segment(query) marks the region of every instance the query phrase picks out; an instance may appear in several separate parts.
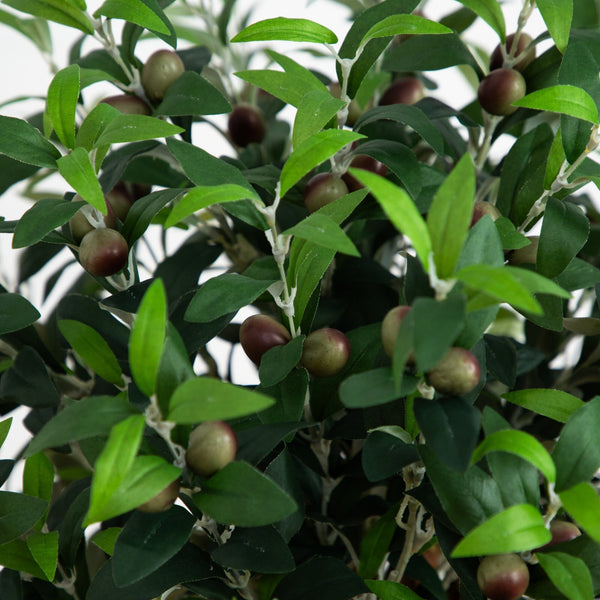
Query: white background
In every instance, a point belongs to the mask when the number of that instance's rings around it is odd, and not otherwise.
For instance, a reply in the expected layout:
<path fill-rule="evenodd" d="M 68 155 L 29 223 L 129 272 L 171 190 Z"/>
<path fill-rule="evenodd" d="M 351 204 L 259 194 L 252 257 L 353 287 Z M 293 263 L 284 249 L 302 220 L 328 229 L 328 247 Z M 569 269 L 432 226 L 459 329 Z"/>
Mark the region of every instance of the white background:
<path fill-rule="evenodd" d="M 18 96 L 44 96 L 52 77 L 51 72 L 35 46 L 23 36 L 4 25 L 0 24 L 0 89 L 0 104 Z M 309 18 L 329 27 L 342 41 L 349 26 L 350 11 L 343 6 L 328 0 L 309 2 L 294 0 L 264 0 L 260 1 L 238 0 L 239 14 L 245 14 L 252 6 L 254 11 L 250 22 L 278 16 Z M 456 67 L 427 74 L 440 86 L 430 94 L 458 109 L 469 103 L 476 95 Z M 18 252 L 11 249 L 11 236 L 3 235 L 0 239 L 0 282 L 11 291 L 15 290 Z M 55 49 L 54 59 L 59 68 L 66 67 L 69 47 L 81 35 L 63 26 L 51 24 Z M 17 219 L 31 204 L 18 196 L 23 185 L 18 184 L 0 198 L 0 215 L 8 220 Z M 491 28 L 484 23 L 478 23 L 470 28 L 465 36 L 466 40 L 490 53 L 499 40 Z M 43 275 L 40 283 L 24 285 L 23 290 L 27 297 L 42 313 L 42 317 L 49 312 L 60 297 L 60 289 L 44 304 L 42 296 Z M 14 457 L 27 441 L 28 435 L 20 423 L 16 422 L 6 443 L 0 450 L 0 458 Z M 429 19 L 435 20 L 460 8 L 460 4 L 451 0 L 431 0 L 421 9 Z M 0 114 L 21 117 L 43 110 L 43 101 L 29 100 L 0 107 Z M 108 84 L 95 84 L 84 91 L 84 99 L 92 105 L 104 96 L 120 92 Z M 304 65 L 313 67 L 333 78 L 336 73 L 333 59 L 311 59 L 307 53 L 299 59 Z M 202 146 L 213 154 L 232 153 L 223 139 L 207 130 L 206 143 Z M 514 31 L 521 3 L 517 1 L 503 4 L 508 33 Z M 159 40 L 144 40 L 139 43 L 137 56 L 144 61 L 155 49 L 166 46 Z M 62 195 L 69 187 L 57 176 L 42 188 Z M 534 38 L 545 28 L 535 12 L 526 29 Z M 20 470 L 16 468 L 8 483 L 8 489 L 18 489 L 20 485 Z M 277 50 L 288 53 L 297 50 L 299 45 L 283 44 Z M 57 258 L 46 272 L 51 273 L 61 262 L 69 258 Z M 235 354 L 235 359 L 249 364 L 241 351 Z M 248 367 L 248 381 L 256 380 L 255 371 Z M 15 416 L 15 421 L 28 411 L 20 409 Z M 79 267 L 75 265 L 70 268 L 74 277 Z M 88 7 L 91 13 L 98 4 L 92 4 Z M 220 0 L 213 0 L 215 6 L 220 6 Z M 233 27 L 230 34 L 237 33 Z M 293 110 L 288 116 L 293 119 Z"/>

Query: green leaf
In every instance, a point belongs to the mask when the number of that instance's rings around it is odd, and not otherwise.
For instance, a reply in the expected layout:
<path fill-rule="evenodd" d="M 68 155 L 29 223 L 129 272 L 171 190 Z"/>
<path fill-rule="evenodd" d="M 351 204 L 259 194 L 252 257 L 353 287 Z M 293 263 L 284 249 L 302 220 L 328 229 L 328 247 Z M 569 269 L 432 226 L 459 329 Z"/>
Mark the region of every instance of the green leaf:
<path fill-rule="evenodd" d="M 410 14 L 400 14 L 396 15 L 391 15 L 383 19 L 371 27 L 364 36 L 359 46 L 364 46 L 370 39 L 385 37 L 392 37 L 396 35 L 405 34 L 413 35 L 416 34 L 445 34 L 452 33 L 452 30 L 444 25 L 430 20 L 418 15 Z"/>
<path fill-rule="evenodd" d="M 302 356 L 302 350 L 305 336 L 301 335 L 295 338 L 286 344 L 276 346 L 268 350 L 261 358 L 259 369 L 259 378 L 263 387 L 270 387 L 275 385 L 282 381 L 299 363 Z"/>
<path fill-rule="evenodd" d="M 568 115 L 596 124 L 599 122 L 598 110 L 596 104 L 591 96 L 584 90 L 578 87 L 571 85 L 558 85 L 541 89 L 528 94 L 521 99 L 513 103 L 514 106 L 522 107 Z"/>
<path fill-rule="evenodd" d="M 84 148 L 79 147 L 74 149 L 71 153 L 64 156 L 57 160 L 57 165 L 60 173 L 63 177 L 75 190 L 82 198 L 103 214 L 107 214 L 106 202 L 93 165 L 87 152 Z"/>
<path fill-rule="evenodd" d="M 52 531 L 47 533 L 36 533 L 28 536 L 26 542 L 31 555 L 44 574 L 46 579 L 50 582 L 54 580 L 58 562 L 59 531 Z"/>
<path fill-rule="evenodd" d="M 94 28 L 87 14 L 80 8 L 70 3 L 63 0 L 4 0 L 4 4 L 26 13 L 80 30 L 89 35 L 94 35 Z"/>
<path fill-rule="evenodd" d="M 109 18 L 122 19 L 129 22 L 134 23 L 142 27 L 158 33 L 169 34 L 170 30 L 158 14 L 149 7 L 146 3 L 139 0 L 106 0 L 95 12 L 93 16 L 97 18 L 100 14 Z"/>
<path fill-rule="evenodd" d="M 358 570 L 358 574 L 364 579 L 377 576 L 378 571 L 385 558 L 397 528 L 396 517 L 399 507 L 398 505 L 394 505 L 374 523 L 361 540 L 360 549 L 360 561 Z"/>
<path fill-rule="evenodd" d="M 43 426 L 31 442 L 24 453 L 25 458 L 31 456 L 43 449 L 56 447 L 74 441 L 87 439 L 98 436 L 106 436 L 114 425 L 139 412 L 134 406 L 129 403 L 124 395 L 117 396 L 90 396 L 67 406 Z"/>
<path fill-rule="evenodd" d="M 504 430 L 495 432 L 487 436 L 475 450 L 471 459 L 473 465 L 489 452 L 500 451 L 512 453 L 525 459 L 535 466 L 546 478 L 551 483 L 556 482 L 556 469 L 553 461 L 550 455 L 541 443 L 531 435 L 525 432 L 516 430 Z"/>
<path fill-rule="evenodd" d="M 431 240 L 437 276 L 443 279 L 450 278 L 453 274 L 470 226 L 473 209 L 475 189 L 475 172 L 470 154 L 465 154 L 447 177 L 436 193 L 427 216 L 427 224 Z"/>
<path fill-rule="evenodd" d="M 297 510 L 296 502 L 269 478 L 247 463 L 237 461 L 230 463 L 215 475 L 203 483 L 202 491 L 194 496 L 194 501 L 203 513 L 207 514 L 221 524 L 231 524 L 243 527 L 255 527 L 267 525 L 279 521 Z"/>
<path fill-rule="evenodd" d="M 338 112 L 345 104 L 345 102 L 331 96 L 331 94 L 321 89 L 307 91 L 299 104 L 294 122 L 292 140 L 294 149 L 295 148 L 320 131 L 336 116 Z"/>
<path fill-rule="evenodd" d="M 93 328 L 78 321 L 65 319 L 58 321 L 58 328 L 71 347 L 92 370 L 107 381 L 123 388 L 124 383 L 120 366 L 111 348 L 100 334 Z"/>
<path fill-rule="evenodd" d="M 310 42 L 328 44 L 335 44 L 338 40 L 337 36 L 330 29 L 312 21 L 305 19 L 278 17 L 257 22 L 247 27 L 230 40 L 233 42 L 270 41 L 287 41 Z"/>
<path fill-rule="evenodd" d="M 391 182 L 376 174 L 364 170 L 350 169 L 350 173 L 362 183 L 369 188 L 397 230 L 409 237 L 426 272 L 429 270 L 429 258 L 432 251 L 432 242 L 425 222 L 408 194 Z"/>
<path fill-rule="evenodd" d="M 495 515 L 468 533 L 457 545 L 451 553 L 454 558 L 526 551 L 542 546 L 551 540 L 551 534 L 545 526 L 543 517 L 536 508 L 528 504 L 519 504 L 511 507 Z"/>
<path fill-rule="evenodd" d="M 48 501 L 32 496 L 14 492 L 0 491 L 0 545 L 5 544 L 28 532 L 39 520 L 44 515 L 48 505 Z"/>
<path fill-rule="evenodd" d="M 505 39 L 505 21 L 501 6 L 496 0 L 459 0 L 461 4 L 469 8 L 479 16 L 494 29 L 503 43 Z"/>
<path fill-rule="evenodd" d="M 55 473 L 53 465 L 46 455 L 42 451 L 30 456 L 26 459 L 23 474 L 23 493 L 39 498 L 49 503 L 51 498 Z"/>
<path fill-rule="evenodd" d="M 175 225 L 185 218 L 194 213 L 215 204 L 237 201 L 256 197 L 246 187 L 242 187 L 236 184 L 224 184 L 213 186 L 205 186 L 193 188 L 174 206 L 165 223 L 165 229 Z"/>
<path fill-rule="evenodd" d="M 364 445 L 361 460 L 363 470 L 368 480 L 374 482 L 390 477 L 400 472 L 404 466 L 419 460 L 419 457 L 416 446 L 412 444 L 412 438 L 410 434 L 398 426 L 383 426 L 374 430 L 370 430 Z"/>
<path fill-rule="evenodd" d="M 97 531 L 90 539 L 90 543 L 94 544 L 108 555 L 112 556 L 117 539 L 122 530 L 122 527 L 110 527 L 106 529 Z"/>
<path fill-rule="evenodd" d="M 397 389 L 392 370 L 386 366 L 376 369 L 352 374 L 341 383 L 339 389 L 340 401 L 348 408 L 366 408 L 387 403 L 411 393 L 416 387 L 418 380 L 408 375 L 403 378 L 401 390 Z"/>
<path fill-rule="evenodd" d="M 20 295 L 15 293 L 2 293 L 0 296 L 0 335 L 23 329 L 37 321 L 41 315 L 33 305 L 26 299 Z"/>
<path fill-rule="evenodd" d="M 360 256 L 358 249 L 347 235 L 335 221 L 326 215 L 317 211 L 304 219 L 289 229 L 285 230 L 282 235 L 295 236 L 309 241 L 317 245 L 339 252 L 353 256 Z"/>
<path fill-rule="evenodd" d="M 9 417 L 0 422 L 0 449 L 5 441 L 7 437 L 11 427 L 12 423 L 12 417 Z"/>
<path fill-rule="evenodd" d="M 552 38 L 560 52 L 564 53 L 568 44 L 573 14 L 573 0 L 538 0 L 536 4 Z"/>
<path fill-rule="evenodd" d="M 116 143 L 123 143 L 147 140 L 172 136 L 184 132 L 182 128 L 157 118 L 143 115 L 126 115 L 122 114 L 114 118 L 106 127 L 95 143 L 95 148 Z"/>
<path fill-rule="evenodd" d="M 379 600 L 421 600 L 421 596 L 418 595 L 408 587 L 403 584 L 391 581 L 375 580 L 365 580 L 365 582 L 371 591 L 376 595 Z"/>
<path fill-rule="evenodd" d="M 85 148 L 89 152 L 93 149 L 99 136 L 100 136 L 110 122 L 121 114 L 119 110 L 104 102 L 100 102 L 88 113 L 78 130 L 75 139 L 76 146 L 80 146 Z"/>
<path fill-rule="evenodd" d="M 154 115 L 182 116 L 195 115 L 207 115 L 227 113 L 231 111 L 231 105 L 221 92 L 199 74 L 192 71 L 186 71 L 169 87 L 162 101 L 155 111 Z"/>
<path fill-rule="evenodd" d="M 57 72 L 49 86 L 47 99 L 46 110 L 50 118 L 53 127 L 60 141 L 68 148 L 72 149 L 75 145 L 75 125 L 76 109 L 80 91 L 80 65 L 73 64 Z"/>
<path fill-rule="evenodd" d="M 289 157 L 283 167 L 280 180 L 281 186 L 280 192 L 281 198 L 305 175 L 312 169 L 328 159 L 345 146 L 365 136 L 346 130 L 331 129 L 319 132 L 308 139 L 295 149 Z"/>
<path fill-rule="evenodd" d="M 53 198 L 39 199 L 33 206 L 22 215 L 15 228 L 12 246 L 14 248 L 24 248 L 32 245 L 40 241 L 49 233 L 58 227 L 69 221 L 71 218 L 85 203 L 80 201 L 65 201 L 61 199 Z"/>
<path fill-rule="evenodd" d="M 154 393 L 156 385 L 156 378 L 166 335 L 167 311 L 167 300 L 162 280 L 156 279 L 146 291 L 139 307 L 131 332 L 129 346 L 129 359 L 132 375 L 136 384 L 145 395 L 150 396 Z"/>
<path fill-rule="evenodd" d="M 0 565 L 12 570 L 27 573 L 44 581 L 46 576 L 37 563 L 27 545 L 26 541 L 19 539 L 0 545 Z"/>
<path fill-rule="evenodd" d="M 594 600 L 594 588 L 590 571 L 583 559 L 560 552 L 553 552 L 551 553 L 537 553 L 537 557 L 540 565 L 556 588 L 570 600 Z"/>
<path fill-rule="evenodd" d="M 569 418 L 576 410 L 584 405 L 583 401 L 570 394 L 560 390 L 548 389 L 528 389 L 511 392 L 507 392 L 501 396 L 505 399 L 524 408 L 562 423 L 566 423 Z"/>
<path fill-rule="evenodd" d="M 57 169 L 56 161 L 61 155 L 58 149 L 41 134 L 39 130 L 23 120 L 11 117 L 0 115 L 0 153 L 21 162 L 28 164 L 51 169 Z"/>
<path fill-rule="evenodd" d="M 176 389 L 171 398 L 169 412 L 167 420 L 180 424 L 192 424 L 212 420 L 226 420 L 248 415 L 261 411 L 275 403 L 273 399 L 254 391 L 209 377 L 198 377 L 184 382 Z"/>
<path fill-rule="evenodd" d="M 589 483 L 582 482 L 569 489 L 559 493 L 560 499 L 564 508 L 585 531 L 588 535 L 598 543 L 600 543 L 600 499 L 594 486 Z"/>

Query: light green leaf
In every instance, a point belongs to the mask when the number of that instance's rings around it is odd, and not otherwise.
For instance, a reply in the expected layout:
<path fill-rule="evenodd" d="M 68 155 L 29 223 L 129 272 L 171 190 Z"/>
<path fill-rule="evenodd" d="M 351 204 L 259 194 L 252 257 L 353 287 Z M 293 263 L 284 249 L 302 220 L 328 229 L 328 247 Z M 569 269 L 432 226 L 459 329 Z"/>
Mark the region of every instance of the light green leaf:
<path fill-rule="evenodd" d="M 350 173 L 368 188 L 373 194 L 396 229 L 410 239 L 426 272 L 429 272 L 429 258 L 432 251 L 432 243 L 427 226 L 412 200 L 407 193 L 393 183 L 378 175 L 364 170 L 350 169 Z"/>
<path fill-rule="evenodd" d="M 376 595 L 379 600 L 421 600 L 421 597 L 414 592 L 408 587 L 400 583 L 390 581 L 374 580 L 365 580 L 365 582 L 371 591 Z"/>
<path fill-rule="evenodd" d="M 584 89 L 571 85 L 558 85 L 541 89 L 528 94 L 518 101 L 513 102 L 514 106 L 522 107 L 545 111 L 554 112 L 567 115 L 597 124 L 599 121 L 598 109 L 592 97 Z"/>
<path fill-rule="evenodd" d="M 167 311 L 167 300 L 162 280 L 156 279 L 150 286 L 145 293 L 140 304 L 136 318 L 131 332 L 129 344 L 129 359 L 132 375 L 136 384 L 143 393 L 150 396 L 155 392 L 156 378 L 166 335 Z"/>
<path fill-rule="evenodd" d="M 566 423 L 571 414 L 584 405 L 583 401 L 561 390 L 547 389 L 525 389 L 503 394 L 503 398 L 512 403 L 534 412 L 562 423 Z"/>
<path fill-rule="evenodd" d="M 174 207 L 167 219 L 164 226 L 168 228 L 175 225 L 183 219 L 197 211 L 201 210 L 215 204 L 247 199 L 252 197 L 252 193 L 247 188 L 234 184 L 223 184 L 215 186 L 201 186 L 191 189 Z"/>
<path fill-rule="evenodd" d="M 88 114 L 81 125 L 77 133 L 75 140 L 75 145 L 84 147 L 89 152 L 94 148 L 96 141 L 105 129 L 107 125 L 121 114 L 119 110 L 104 102 L 99 102 Z"/>
<path fill-rule="evenodd" d="M 65 319 L 58 321 L 58 328 L 71 347 L 92 370 L 107 381 L 119 387 L 124 386 L 121 369 L 115 356 L 109 345 L 95 329 L 79 321 Z"/>
<path fill-rule="evenodd" d="M 312 169 L 328 159 L 345 146 L 365 136 L 346 130 L 331 129 L 317 133 L 308 139 L 295 149 L 284 164 L 281 174 L 281 186 L 280 193 L 282 197 L 305 175 Z"/>
<path fill-rule="evenodd" d="M 478 15 L 496 31 L 500 37 L 503 43 L 505 40 L 505 22 L 504 17 L 500 3 L 495 0 L 459 0 L 461 4 L 469 8 Z"/>
<path fill-rule="evenodd" d="M 453 274 L 470 226 L 473 209 L 475 189 L 475 172 L 471 156 L 467 153 L 460 160 L 438 189 L 431 205 L 427 218 L 427 225 L 431 239 L 437 275 L 442 279 L 450 278 Z"/>
<path fill-rule="evenodd" d="M 112 556 L 117 538 L 122 531 L 122 527 L 110 527 L 106 529 L 97 531 L 89 541 L 94 544 L 108 555 Z"/>
<path fill-rule="evenodd" d="M 470 463 L 474 464 L 489 452 L 498 451 L 503 451 L 518 455 L 533 464 L 546 478 L 551 483 L 556 482 L 556 469 L 553 461 L 550 455 L 543 445 L 531 435 L 525 432 L 516 430 L 506 430 L 502 431 L 498 431 L 487 436 L 475 450 Z"/>
<path fill-rule="evenodd" d="M 528 504 L 519 504 L 494 515 L 486 521 L 470 531 L 457 545 L 452 552 L 451 556 L 455 558 L 462 557 L 488 555 L 503 553 L 511 553 L 534 549 L 548 543 L 551 539 L 551 534 L 545 526 L 543 517 L 536 508 Z"/>
<path fill-rule="evenodd" d="M 96 18 L 101 15 L 111 18 L 122 19 L 129 22 L 134 23 L 142 27 L 158 33 L 166 34 L 170 33 L 169 29 L 158 15 L 148 7 L 145 3 L 140 0 L 106 0 L 94 14 Z"/>
<path fill-rule="evenodd" d="M 594 589 L 592 579 L 589 568 L 581 558 L 560 552 L 555 552 L 551 553 L 536 553 L 539 563 L 557 589 L 570 600 L 594 600 Z"/>
<path fill-rule="evenodd" d="M 559 493 L 560 499 L 564 508 L 585 531 L 586 533 L 598 543 L 600 543 L 600 499 L 596 489 L 589 482 L 582 482 L 569 489 Z"/>
<path fill-rule="evenodd" d="M 536 4 L 552 38 L 560 52 L 564 53 L 568 44 L 574 7 L 573 0 L 537 0 Z"/>
<path fill-rule="evenodd" d="M 182 128 L 157 118 L 143 115 L 126 115 L 122 114 L 114 118 L 106 127 L 94 144 L 95 148 L 115 143 L 123 143 L 147 140 L 172 136 L 184 132 Z"/>
<path fill-rule="evenodd" d="M 270 41 L 287 41 L 310 42 L 328 44 L 335 44 L 338 40 L 337 36 L 330 29 L 312 21 L 305 19 L 279 17 L 260 21 L 247 27 L 230 40 L 233 42 Z"/>
<path fill-rule="evenodd" d="M 84 11 L 63 0 L 4 0 L 3 3 L 20 11 L 80 30 L 89 35 L 94 34 L 94 28 L 89 18 Z"/>
<path fill-rule="evenodd" d="M 305 94 L 300 103 L 294 120 L 292 141 L 295 148 L 312 136 L 320 131 L 336 116 L 339 109 L 345 105 L 345 102 L 333 97 L 328 93 L 322 90 L 310 90 Z"/>
<path fill-rule="evenodd" d="M 348 236 L 334 220 L 324 214 L 315 212 L 295 225 L 291 228 L 283 232 L 283 235 L 293 235 L 312 242 L 318 245 L 353 256 L 360 256 L 359 252 Z"/>
<path fill-rule="evenodd" d="M 57 160 L 58 169 L 63 178 L 69 183 L 82 198 L 103 214 L 107 214 L 106 202 L 93 165 L 88 154 L 84 148 L 78 147 L 68 154 Z"/>
<path fill-rule="evenodd" d="M 48 581 L 53 581 L 56 572 L 58 561 L 58 545 L 59 531 L 52 531 L 47 533 L 35 533 L 27 537 L 26 543 L 31 555 L 42 571 Z"/>
<path fill-rule="evenodd" d="M 418 15 L 410 14 L 399 14 L 386 17 L 371 27 L 364 36 L 359 46 L 364 46 L 370 39 L 385 37 L 392 37 L 396 35 L 405 34 L 413 35 L 416 34 L 444 34 L 453 33 L 452 29 Z"/>
<path fill-rule="evenodd" d="M 567 299 L 571 298 L 571 294 L 565 290 L 553 281 L 534 271 L 517 267 L 507 266 L 506 269 L 514 278 L 522 283 L 532 293 L 540 293 L 552 295 Z"/>
<path fill-rule="evenodd" d="M 212 420 L 225 420 L 250 415 L 262 411 L 275 403 L 274 399 L 254 391 L 209 377 L 199 377 L 185 381 L 179 385 L 171 397 L 167 420 L 180 424 L 192 424 Z"/>
<path fill-rule="evenodd" d="M 48 92 L 46 110 L 52 123 L 53 128 L 61 142 L 68 148 L 72 149 L 75 144 L 75 125 L 76 109 L 80 91 L 80 70 L 78 64 L 73 64 L 59 71 L 54 77 L 49 87 Z"/>

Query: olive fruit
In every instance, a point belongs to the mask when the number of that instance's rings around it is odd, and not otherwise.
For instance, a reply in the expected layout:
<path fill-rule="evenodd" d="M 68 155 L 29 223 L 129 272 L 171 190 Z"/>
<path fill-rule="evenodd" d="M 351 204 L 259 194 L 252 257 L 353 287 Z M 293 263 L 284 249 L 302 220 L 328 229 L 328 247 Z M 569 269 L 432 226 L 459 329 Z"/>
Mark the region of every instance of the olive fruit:
<path fill-rule="evenodd" d="M 494 221 L 502 216 L 499 210 L 492 204 L 488 202 L 481 200 L 476 200 L 474 203 L 471 222 L 469 227 L 473 227 L 480 219 L 486 215 L 489 215 Z"/>
<path fill-rule="evenodd" d="M 481 373 L 480 365 L 476 357 L 468 350 L 458 347 L 452 347 L 446 353 L 439 363 L 426 374 L 427 382 L 439 392 L 447 395 L 460 396 L 468 393 L 476 387 L 480 379 Z"/>
<path fill-rule="evenodd" d="M 155 52 L 151 55 L 143 66 L 141 76 L 141 82 L 144 90 L 149 100 L 153 102 L 158 102 L 162 100 L 170 86 L 184 73 L 185 69 L 184 63 L 176 53 L 170 50 L 163 49 Z"/>
<path fill-rule="evenodd" d="M 350 354 L 350 342 L 344 333 L 336 329 L 330 328 L 321 328 L 310 333 L 305 340 L 302 352 L 301 363 L 311 375 L 318 377 L 327 377 L 332 376 L 338 373 L 343 369 L 347 362 Z"/>
<path fill-rule="evenodd" d="M 127 263 L 129 248 L 126 240 L 119 232 L 113 229 L 103 228 L 93 230 L 84 236 L 79 247 L 79 260 L 84 269 L 93 275 L 106 277 L 115 274 L 125 267 Z"/>
<path fill-rule="evenodd" d="M 105 197 L 118 219 L 122 222 L 124 222 L 129 211 L 132 205 L 129 195 L 120 186 L 116 186 L 107 193 Z"/>
<path fill-rule="evenodd" d="M 223 421 L 207 421 L 194 428 L 190 435 L 186 455 L 186 463 L 192 471 L 202 476 L 207 477 L 211 476 L 234 460 L 237 450 L 237 438 L 231 427 Z"/>
<path fill-rule="evenodd" d="M 239 334 L 241 346 L 249 358 L 258 366 L 265 352 L 276 346 L 287 344 L 291 339 L 289 331 L 279 322 L 269 316 L 259 314 L 248 317 L 241 326 Z"/>
<path fill-rule="evenodd" d="M 405 104 L 410 105 L 414 104 L 425 97 L 425 89 L 423 83 L 418 79 L 414 77 L 404 77 L 392 82 L 382 95 L 379 101 L 379 105 Z"/>
<path fill-rule="evenodd" d="M 384 350 L 387 356 L 393 358 L 395 345 L 398 336 L 398 332 L 402 321 L 411 308 L 410 306 L 404 305 L 400 305 L 389 310 L 382 321 L 381 330 L 381 337 Z"/>
<path fill-rule="evenodd" d="M 320 173 L 310 178 L 304 191 L 304 203 L 308 211 L 312 213 L 324 206 L 340 198 L 348 193 L 348 187 L 340 177 L 332 173 Z"/>
<path fill-rule="evenodd" d="M 517 600 L 525 593 L 529 583 L 529 571 L 526 563 L 517 554 L 499 554 L 483 557 L 477 571 L 477 583 L 484 595 L 490 600 Z"/>
<path fill-rule="evenodd" d="M 364 111 L 355 99 L 353 99 L 347 104 L 348 112 L 346 120 L 346 124 L 352 127 L 360 117 Z M 334 98 L 341 99 L 341 85 L 337 82 L 332 82 L 329 86 L 329 90 Z"/>
<path fill-rule="evenodd" d="M 350 164 L 350 167 L 369 171 L 378 175 L 383 176 L 387 173 L 387 169 L 386 165 L 368 155 L 361 155 L 359 154 L 353 158 Z M 345 182 L 349 192 L 353 192 L 363 188 L 363 184 L 358 181 L 354 176 L 347 172 L 342 177 L 343 181 Z"/>
<path fill-rule="evenodd" d="M 539 241 L 539 236 L 531 236 L 527 238 L 531 241 L 529 244 L 523 247 L 513 250 L 510 254 L 508 258 L 510 265 L 517 266 L 523 264 L 536 264 Z"/>
<path fill-rule="evenodd" d="M 539 548 L 536 550 L 544 550 L 557 544 L 567 542 L 580 536 L 581 532 L 577 526 L 572 522 L 555 519 L 550 524 L 549 530 L 552 536 L 550 542 Z"/>
<path fill-rule="evenodd" d="M 104 98 L 101 102 L 111 105 L 125 115 L 144 115 L 148 116 L 152 114 L 152 111 L 146 102 L 137 96 L 129 94 L 121 94 Z"/>
<path fill-rule="evenodd" d="M 266 133 L 266 127 L 263 116 L 257 108 L 247 104 L 238 104 L 229 115 L 228 120 L 228 130 L 230 138 L 236 146 L 245 147 L 252 143 L 260 143 L 264 140 Z"/>
<path fill-rule="evenodd" d="M 504 115 L 508 115 L 516 111 L 517 107 L 511 105 L 512 103 L 519 100 L 525 96 L 526 92 L 526 82 L 520 72 L 514 69 L 502 68 L 491 71 L 480 83 L 478 89 L 478 99 L 482 108 L 491 114 L 500 116 Z"/>
<path fill-rule="evenodd" d="M 146 502 L 137 507 L 137 510 L 148 513 L 158 513 L 168 510 L 174 504 L 178 497 L 180 489 L 180 480 L 178 479 L 172 482 L 152 498 Z"/>
<path fill-rule="evenodd" d="M 535 58 L 536 54 L 536 47 L 532 44 L 532 38 L 527 33 L 521 32 L 517 44 L 517 48 L 514 54 L 515 58 L 522 54 L 517 62 L 512 65 L 512 68 L 522 72 Z M 503 58 L 500 44 L 498 45 L 491 54 L 489 67 L 491 71 L 503 67 Z M 507 54 L 511 51 L 515 35 L 514 33 L 506 36 L 506 46 Z"/>

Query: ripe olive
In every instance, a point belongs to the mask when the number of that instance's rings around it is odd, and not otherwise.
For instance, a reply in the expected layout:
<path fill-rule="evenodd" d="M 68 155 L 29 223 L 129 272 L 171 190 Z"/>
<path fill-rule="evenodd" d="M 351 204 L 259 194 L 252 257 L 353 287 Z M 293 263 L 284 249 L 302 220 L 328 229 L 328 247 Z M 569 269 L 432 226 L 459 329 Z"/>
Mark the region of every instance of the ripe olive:
<path fill-rule="evenodd" d="M 470 227 L 473 227 L 483 216 L 488 215 L 495 221 L 497 219 L 502 216 L 499 210 L 492 204 L 488 202 L 481 200 L 476 200 L 474 203 L 472 217 Z"/>
<path fill-rule="evenodd" d="M 137 507 L 137 510 L 148 513 L 156 513 L 166 511 L 174 504 L 178 497 L 180 489 L 180 480 L 178 479 L 171 483 L 151 499 Z"/>
<path fill-rule="evenodd" d="M 447 395 L 460 396 L 466 394 L 473 390 L 477 385 L 480 379 L 481 373 L 481 367 L 476 357 L 468 350 L 458 347 L 451 347 L 438 364 L 426 374 L 428 384 L 435 388 L 439 392 Z"/>
<path fill-rule="evenodd" d="M 343 369 L 347 362 L 350 354 L 350 342 L 344 333 L 336 329 L 330 328 L 321 328 L 310 333 L 304 341 L 301 362 L 311 375 L 318 377 L 327 377 L 332 376 L 338 373 Z"/>
<path fill-rule="evenodd" d="M 508 115 L 516 111 L 517 107 L 511 105 L 512 103 L 524 97 L 526 93 L 526 82 L 520 72 L 514 69 L 501 68 L 490 72 L 479 84 L 478 93 L 478 99 L 481 107 L 489 113 L 495 115 Z"/>
<path fill-rule="evenodd" d="M 522 72 L 535 58 L 536 54 L 536 46 L 530 45 L 533 40 L 527 33 L 521 32 L 517 44 L 517 48 L 514 55 L 516 57 L 528 49 L 517 62 L 512 65 L 512 68 Z M 500 44 L 494 50 L 490 58 L 490 71 L 503 67 L 503 59 Z M 506 36 L 506 46 L 507 54 L 511 51 L 515 35 L 514 33 Z"/>
<path fill-rule="evenodd" d="M 184 63 L 176 53 L 170 50 L 163 49 L 155 52 L 148 58 L 142 69 L 141 82 L 148 99 L 153 102 L 158 102 L 162 100 L 170 86 L 184 73 L 185 69 Z"/>
<path fill-rule="evenodd" d="M 570 541 L 580 536 L 581 531 L 574 523 L 557 519 L 554 519 L 550 524 L 549 530 L 552 536 L 550 542 L 539 548 L 536 550 L 544 550 L 558 544 Z"/>
<path fill-rule="evenodd" d="M 256 143 L 260 144 L 264 139 L 266 134 L 266 127 L 264 119 L 260 111 L 256 108 L 247 104 L 238 104 L 229 115 L 228 120 L 228 130 L 230 137 L 234 144 L 240 147 L 245 147 L 252 143 Z"/>
<path fill-rule="evenodd" d="M 231 427 L 223 421 L 208 421 L 199 425 L 191 432 L 186 453 L 186 461 L 190 469 L 201 476 L 209 477 L 234 460 L 237 450 L 237 438 Z"/>
<path fill-rule="evenodd" d="M 129 248 L 126 240 L 119 232 L 113 229 L 103 228 L 99 229 L 95 229 L 85 235 L 82 240 L 79 249 L 79 260 L 84 269 L 93 275 L 106 277 L 115 274 L 125 267 L 127 263 Z"/>
<path fill-rule="evenodd" d="M 249 358 L 258 366 L 265 352 L 276 346 L 287 344 L 291 339 L 289 331 L 279 322 L 269 316 L 260 314 L 248 317 L 241 326 L 239 334 L 241 346 Z"/>
<path fill-rule="evenodd" d="M 385 176 L 387 169 L 386 165 L 368 155 L 356 155 L 350 163 L 350 167 L 366 170 L 381 176 Z M 364 187 L 354 176 L 347 172 L 342 177 L 347 187 L 349 192 L 353 192 Z"/>
<path fill-rule="evenodd" d="M 384 350 L 387 355 L 391 358 L 393 357 L 394 353 L 395 344 L 398 336 L 398 332 L 402 321 L 406 315 L 411 309 L 411 307 L 406 305 L 400 305 L 391 309 L 385 316 L 382 322 L 381 329 L 381 337 Z"/>
<path fill-rule="evenodd" d="M 121 94 L 105 98 L 100 102 L 108 104 L 119 110 L 122 114 L 131 115 L 144 115 L 148 116 L 152 114 L 152 111 L 146 102 L 137 96 L 129 94 Z"/>
<path fill-rule="evenodd" d="M 340 177 L 332 173 L 320 173 L 310 178 L 304 191 L 304 203 L 308 211 L 312 213 L 324 206 L 340 198 L 348 193 L 348 187 Z"/>
<path fill-rule="evenodd" d="M 477 571 L 477 581 L 480 589 L 489 600 L 517 600 L 526 592 L 529 582 L 529 571 L 526 563 L 516 554 L 500 554 L 483 557 Z"/>
<path fill-rule="evenodd" d="M 539 243 L 539 236 L 529 236 L 530 243 L 526 246 L 513 250 L 510 254 L 508 258 L 510 265 L 517 266 L 523 264 L 536 264 L 537 260 L 537 254 Z"/>
<path fill-rule="evenodd" d="M 391 83 L 389 87 L 383 93 L 379 101 L 379 105 L 405 104 L 410 105 L 414 104 L 425 97 L 425 89 L 423 83 L 418 79 L 414 77 L 403 77 Z"/>

